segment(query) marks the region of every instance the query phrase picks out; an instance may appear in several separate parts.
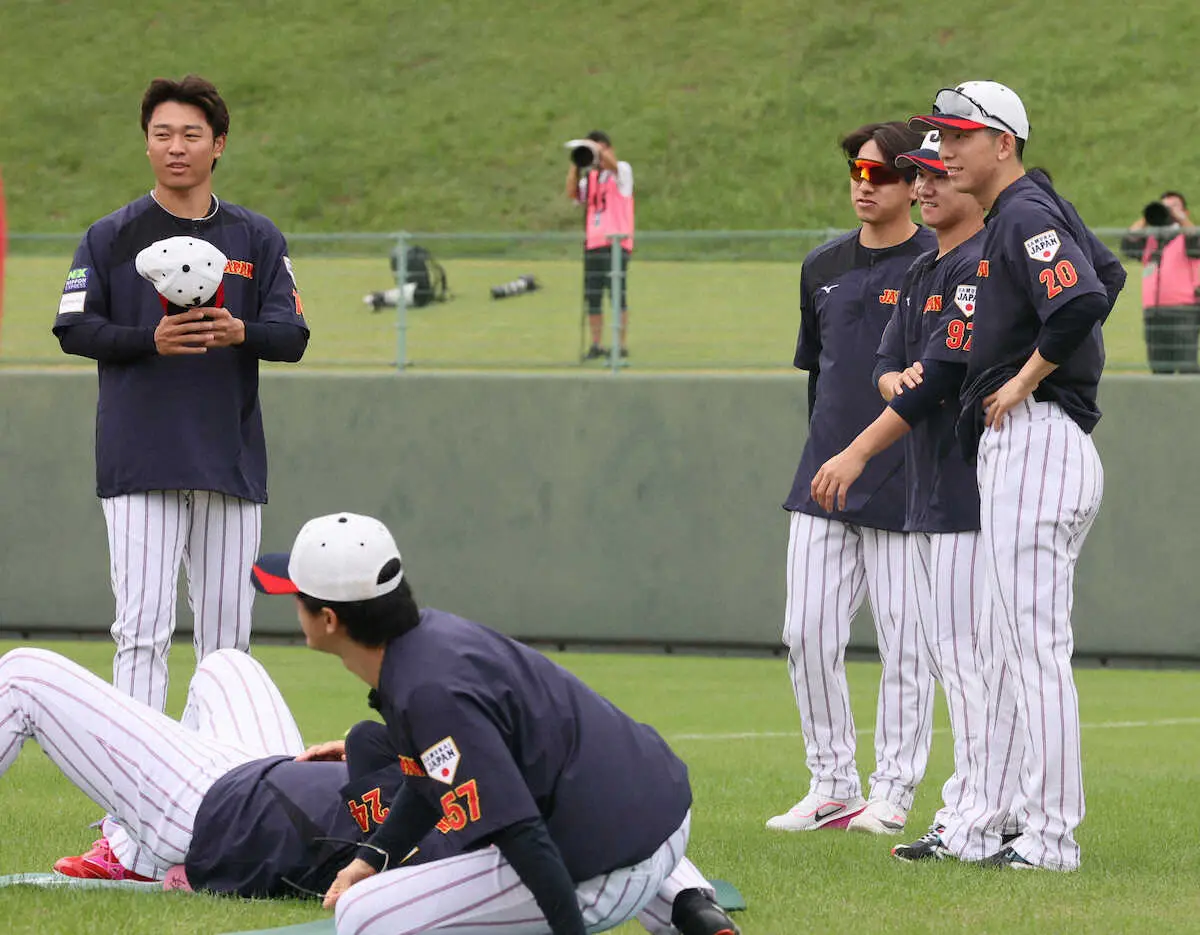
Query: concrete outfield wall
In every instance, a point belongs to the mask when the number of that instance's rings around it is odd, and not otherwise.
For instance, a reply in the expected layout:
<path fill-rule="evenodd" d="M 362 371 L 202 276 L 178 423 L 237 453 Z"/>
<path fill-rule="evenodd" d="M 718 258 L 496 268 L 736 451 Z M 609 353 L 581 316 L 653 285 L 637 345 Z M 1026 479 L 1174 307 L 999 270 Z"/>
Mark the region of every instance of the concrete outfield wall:
<path fill-rule="evenodd" d="M 306 517 L 342 509 L 377 514 L 395 530 L 419 599 L 529 638 L 778 645 L 783 610 L 786 515 L 780 510 L 804 439 L 804 380 L 801 376 L 483 375 L 426 374 L 334 375 L 274 371 L 264 376 L 263 393 L 271 460 L 271 501 L 264 515 L 264 549 L 285 549 Z M 1109 377 L 1101 401 L 1107 414 L 1097 434 L 1107 473 L 1105 503 L 1080 562 L 1075 613 L 1077 650 L 1087 654 L 1200 656 L 1200 630 L 1193 625 L 1193 536 L 1200 523 L 1200 491 L 1189 466 L 1200 459 L 1200 439 L 1194 425 L 1200 401 L 1200 379 Z M 0 518 L 0 629 L 106 629 L 112 614 L 104 523 L 94 495 L 92 450 L 95 374 L 0 372 Z M 255 615 L 259 632 L 296 632 L 291 601 L 259 599 Z M 870 624 L 859 620 L 854 642 L 870 644 Z M 181 599 L 181 630 L 190 620 Z"/>

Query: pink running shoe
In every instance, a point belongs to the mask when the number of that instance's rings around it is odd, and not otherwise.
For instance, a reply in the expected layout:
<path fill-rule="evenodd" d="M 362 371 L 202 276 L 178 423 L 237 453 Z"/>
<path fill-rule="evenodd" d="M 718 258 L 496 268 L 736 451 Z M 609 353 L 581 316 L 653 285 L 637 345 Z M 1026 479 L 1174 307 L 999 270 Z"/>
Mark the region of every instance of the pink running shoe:
<path fill-rule="evenodd" d="M 140 882 L 153 882 L 152 878 L 137 874 L 125 868 L 114 855 L 106 838 L 102 837 L 94 842 L 90 850 L 83 855 L 60 858 L 54 865 L 54 870 L 61 875 L 78 878 L 92 879 L 121 880 Z"/>

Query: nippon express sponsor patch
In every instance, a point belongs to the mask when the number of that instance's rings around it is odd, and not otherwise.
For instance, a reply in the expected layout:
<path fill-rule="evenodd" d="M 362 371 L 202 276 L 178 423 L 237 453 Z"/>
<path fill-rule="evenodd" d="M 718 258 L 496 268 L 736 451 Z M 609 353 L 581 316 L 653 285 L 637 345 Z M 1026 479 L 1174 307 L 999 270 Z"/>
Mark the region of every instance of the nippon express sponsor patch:
<path fill-rule="evenodd" d="M 83 267 L 70 270 L 67 275 L 63 290 L 64 294 L 75 292 L 85 291 L 87 290 L 89 268 Z"/>
<path fill-rule="evenodd" d="M 1053 260 L 1062 245 L 1056 230 L 1050 229 L 1028 239 L 1023 243 L 1028 256 L 1032 259 L 1047 263 Z"/>

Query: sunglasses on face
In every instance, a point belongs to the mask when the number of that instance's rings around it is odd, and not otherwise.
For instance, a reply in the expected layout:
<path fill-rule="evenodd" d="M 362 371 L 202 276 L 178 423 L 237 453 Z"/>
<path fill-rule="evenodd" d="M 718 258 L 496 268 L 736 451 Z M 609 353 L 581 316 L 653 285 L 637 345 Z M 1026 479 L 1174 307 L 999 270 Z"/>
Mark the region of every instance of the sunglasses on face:
<path fill-rule="evenodd" d="M 877 161 L 864 159 L 849 159 L 848 163 L 851 179 L 856 182 L 865 181 L 873 185 L 886 185 L 895 184 L 906 180 L 903 174 L 895 169 Z"/>
<path fill-rule="evenodd" d="M 955 88 L 943 88 L 937 93 L 933 107 L 933 114 L 939 116 L 956 117 L 978 121 L 981 116 L 999 123 L 1010 132 L 1017 136 L 1017 131 L 1004 119 L 990 112 L 970 96 Z"/>

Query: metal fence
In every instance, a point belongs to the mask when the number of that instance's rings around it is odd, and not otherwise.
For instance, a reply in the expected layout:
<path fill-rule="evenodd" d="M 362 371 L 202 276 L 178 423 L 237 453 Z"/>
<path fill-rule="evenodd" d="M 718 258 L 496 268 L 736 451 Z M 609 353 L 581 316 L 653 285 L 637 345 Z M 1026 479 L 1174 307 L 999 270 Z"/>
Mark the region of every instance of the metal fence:
<path fill-rule="evenodd" d="M 703 370 L 786 369 L 791 363 L 798 323 L 799 269 L 805 254 L 842 231 L 819 229 L 764 231 L 640 231 L 628 266 L 616 251 L 602 308 L 602 342 L 608 356 L 587 360 L 591 339 L 584 293 L 579 233 L 486 233 L 290 234 L 289 246 L 313 337 L 303 365 L 410 369 L 577 368 L 588 370 Z M 63 355 L 49 331 L 77 236 L 10 234 L 3 321 L 0 325 L 0 365 L 61 365 L 82 362 Z M 1129 259 L 1130 280 L 1105 330 L 1110 369 L 1146 370 L 1146 342 L 1140 297 L 1141 263 Z M 409 266 L 411 247 L 422 247 L 446 276 L 448 299 L 426 302 Z M 628 298 L 628 359 L 616 356 L 618 316 L 612 313 L 623 282 Z M 1126 230 L 1106 229 L 1097 232 L 1115 250 Z"/>

